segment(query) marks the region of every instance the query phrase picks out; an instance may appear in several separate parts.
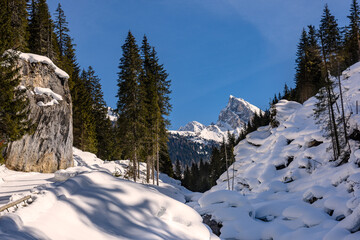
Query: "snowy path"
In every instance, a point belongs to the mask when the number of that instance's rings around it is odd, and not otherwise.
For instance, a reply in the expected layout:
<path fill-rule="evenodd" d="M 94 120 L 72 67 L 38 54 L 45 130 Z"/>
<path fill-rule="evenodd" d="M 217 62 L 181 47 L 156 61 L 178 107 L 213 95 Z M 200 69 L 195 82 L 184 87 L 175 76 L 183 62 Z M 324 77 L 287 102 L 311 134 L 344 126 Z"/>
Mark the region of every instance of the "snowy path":
<path fill-rule="evenodd" d="M 163 174 L 160 175 L 160 186 L 156 186 L 138 183 L 123 179 L 127 174 L 128 160 L 104 162 L 93 154 L 74 149 L 74 167 L 58 171 L 54 174 L 14 172 L 0 165 L 0 205 L 4 205 L 10 201 L 31 193 L 33 201 L 25 207 L 11 208 L 9 213 L 5 211 L 0 214 L 0 239 L 15 239 L 19 240 L 42 239 L 62 240 L 71 239 L 106 240 L 118 239 L 127 240 L 139 239 L 144 240 L 219 240 L 202 222 L 202 218 L 195 210 L 184 204 L 185 196 L 189 191 L 180 186 L 179 182 Z M 146 165 L 141 164 L 141 182 L 145 182 Z M 114 171 L 122 177 L 113 177 Z"/>
<path fill-rule="evenodd" d="M 15 194 L 24 194 L 28 192 L 33 188 L 43 184 L 51 183 L 53 182 L 54 174 L 48 174 L 32 172 L 28 173 L 19 172 L 13 171 L 6 169 L 2 169 L 1 173 L 2 172 L 0 180 L 0 205 L 3 205 L 9 202 L 10 197 Z"/>

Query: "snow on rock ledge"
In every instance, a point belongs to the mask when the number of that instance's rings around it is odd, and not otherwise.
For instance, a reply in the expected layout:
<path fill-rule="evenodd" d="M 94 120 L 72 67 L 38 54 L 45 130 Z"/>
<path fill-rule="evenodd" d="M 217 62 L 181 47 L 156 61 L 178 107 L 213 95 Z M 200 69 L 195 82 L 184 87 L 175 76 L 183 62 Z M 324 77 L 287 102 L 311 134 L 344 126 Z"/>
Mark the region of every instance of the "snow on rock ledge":
<path fill-rule="evenodd" d="M 35 54 L 29 53 L 19 53 L 19 58 L 30 63 L 41 63 L 45 64 L 49 66 L 49 68 L 53 69 L 60 79 L 61 78 L 69 79 L 69 75 L 64 71 L 59 68 L 47 57 Z"/>
<path fill-rule="evenodd" d="M 73 165 L 72 150 L 73 141 L 72 132 L 72 104 L 68 81 L 69 76 L 63 71 L 54 65 L 51 60 L 46 57 L 33 54 L 23 53 L 19 53 L 19 58 L 20 76 L 21 80 L 20 87 L 27 90 L 26 93 L 30 103 L 30 116 L 36 125 L 36 129 L 33 135 L 26 135 L 21 139 L 9 144 L 6 150 L 6 166 L 11 169 L 22 171 L 53 172 Z"/>

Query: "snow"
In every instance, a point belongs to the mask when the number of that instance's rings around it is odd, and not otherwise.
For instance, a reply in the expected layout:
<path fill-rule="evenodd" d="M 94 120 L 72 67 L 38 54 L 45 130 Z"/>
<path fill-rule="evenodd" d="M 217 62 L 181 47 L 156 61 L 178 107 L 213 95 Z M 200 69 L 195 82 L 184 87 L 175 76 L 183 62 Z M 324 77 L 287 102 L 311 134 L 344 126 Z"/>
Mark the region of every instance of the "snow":
<path fill-rule="evenodd" d="M 111 107 L 107 107 L 107 116 L 110 120 L 112 122 L 116 122 L 118 118 L 118 117 L 115 111 Z"/>
<path fill-rule="evenodd" d="M 44 56 L 39 55 L 30 53 L 24 53 L 18 52 L 19 56 L 19 58 L 26 61 L 30 63 L 42 63 L 48 65 L 49 65 L 49 67 L 53 69 L 58 76 L 58 77 L 66 79 L 69 79 L 69 75 L 64 71 L 59 68 L 48 58 Z"/>
<path fill-rule="evenodd" d="M 350 144 L 352 151 L 349 162 L 337 167 L 331 160 L 331 152 L 327 150 L 331 144 L 330 139 L 325 138 L 321 127 L 315 124 L 313 116 L 313 110 L 316 100 L 314 96 L 303 104 L 282 100 L 276 105 L 277 114 L 276 118 L 280 125 L 276 128 L 262 127 L 250 134 L 235 147 L 236 162 L 228 168 L 231 172 L 229 181 L 232 182 L 232 169 L 235 168 L 234 191 L 229 191 L 226 171 L 217 181 L 217 185 L 199 197 L 190 199 L 188 205 L 193 207 L 201 214 L 210 214 L 214 220 L 222 223 L 220 239 L 227 239 L 321 239 L 331 240 L 342 239 L 360 239 L 360 170 L 359 166 L 360 158 L 359 142 L 350 139 Z M 355 105 L 360 95 L 360 62 L 343 72 L 342 82 L 347 115 L 355 111 Z M 352 113 L 349 120 L 350 126 L 350 132 L 360 126 L 360 116 Z"/>
<path fill-rule="evenodd" d="M 190 137 L 191 141 L 207 144 L 207 141 L 214 141 L 219 143 L 223 141 L 224 137 L 226 140 L 227 138 L 228 131 L 236 136 L 238 136 L 243 129 L 254 113 L 259 113 L 262 111 L 260 109 L 241 98 L 237 98 L 232 95 L 230 95 L 228 104 L 225 108 L 221 110 L 218 121 L 217 123 L 206 126 L 196 121 L 192 121 L 181 127 L 177 130 L 172 130 L 168 132 L 174 135 L 178 134 L 182 136 Z"/>
<path fill-rule="evenodd" d="M 37 105 L 41 107 L 49 106 L 53 106 L 55 104 L 59 104 L 58 100 L 59 101 L 62 101 L 63 99 L 61 95 L 55 93 L 50 89 L 49 88 L 35 87 L 34 90 L 35 94 L 40 95 L 44 94 L 53 98 L 50 102 L 45 103 L 42 101 L 37 102 Z"/>
<path fill-rule="evenodd" d="M 58 171 L 53 174 L 27 173 L 11 171 L 2 165 L 0 169 L 0 177 L 5 180 L 0 185 L 0 197 L 2 205 L 10 200 L 14 200 L 26 195 L 32 195 L 32 203 L 28 203 L 27 207 L 19 206 L 10 209 L 10 213 L 2 212 L 0 219 L 0 239 L 139 239 L 200 239 L 217 239 L 202 222 L 202 218 L 195 210 L 184 204 L 186 195 L 191 193 L 179 185 L 178 181 L 161 174 L 160 186 L 135 183 L 122 178 L 126 175 L 129 162 L 125 160 L 112 162 L 103 161 L 93 154 L 74 149 L 75 167 Z M 146 165 L 141 164 L 141 181 L 145 180 Z M 122 177 L 113 177 L 116 170 Z"/>
<path fill-rule="evenodd" d="M 35 86 L 34 91 L 35 93 L 39 95 L 46 94 L 44 95 L 50 96 L 54 99 L 59 101 L 63 100 L 62 96 L 53 92 L 52 90 L 48 88 L 36 87 Z"/>

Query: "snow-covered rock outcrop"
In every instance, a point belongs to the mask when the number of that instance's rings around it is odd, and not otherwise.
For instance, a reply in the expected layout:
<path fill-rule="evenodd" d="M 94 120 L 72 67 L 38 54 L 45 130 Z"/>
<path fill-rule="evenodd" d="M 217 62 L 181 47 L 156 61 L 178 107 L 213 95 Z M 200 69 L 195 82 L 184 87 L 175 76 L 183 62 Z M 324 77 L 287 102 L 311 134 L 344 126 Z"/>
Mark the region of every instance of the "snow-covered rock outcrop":
<path fill-rule="evenodd" d="M 19 53 L 19 60 L 21 83 L 20 88 L 26 89 L 26 93 L 30 101 L 30 115 L 37 127 L 33 135 L 27 135 L 17 141 L 10 143 L 6 150 L 6 166 L 11 169 L 23 171 L 53 172 L 60 169 L 69 167 L 73 165 L 72 150 L 73 141 L 72 126 L 72 107 L 70 91 L 68 85 L 68 80 L 69 76 L 55 65 L 49 58 L 35 54 Z"/>
<path fill-rule="evenodd" d="M 222 239 L 275 239 L 279 240 L 298 239 L 318 239 L 335 240 L 342 239 L 351 240 L 360 239 L 360 142 L 356 140 L 350 140 L 351 154 L 348 162 L 339 166 L 336 162 L 331 161 L 330 140 L 323 137 L 321 126 L 315 124 L 313 113 L 314 105 L 316 100 L 314 96 L 303 104 L 282 100 L 276 105 L 277 114 L 276 118 L 279 122 L 278 128 L 262 127 L 250 134 L 235 147 L 236 161 L 229 169 L 230 180 L 230 189 L 234 180 L 234 191 L 228 191 L 227 173 L 224 173 L 217 181 L 217 185 L 200 197 L 195 198 L 188 204 L 196 208 L 201 215 L 209 215 L 223 226 L 220 230 Z M 345 71 L 341 77 L 347 116 L 351 115 L 349 133 L 360 127 L 360 115 L 356 113 L 356 101 L 360 99 L 360 62 Z"/>

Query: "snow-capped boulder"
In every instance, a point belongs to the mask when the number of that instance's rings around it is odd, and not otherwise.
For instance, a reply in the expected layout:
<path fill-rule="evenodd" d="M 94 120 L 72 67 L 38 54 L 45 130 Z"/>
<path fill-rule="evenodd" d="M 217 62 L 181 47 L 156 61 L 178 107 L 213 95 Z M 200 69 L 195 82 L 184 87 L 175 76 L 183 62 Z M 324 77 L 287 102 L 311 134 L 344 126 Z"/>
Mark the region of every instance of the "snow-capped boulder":
<path fill-rule="evenodd" d="M 11 169 L 22 171 L 54 172 L 59 169 L 67 168 L 73 165 L 72 148 L 73 143 L 72 114 L 72 104 L 68 81 L 69 76 L 55 65 L 49 58 L 33 54 L 20 53 L 19 60 L 21 83 L 21 88 L 25 89 L 30 102 L 30 116 L 36 124 L 36 129 L 34 135 L 26 135 L 21 139 L 9 144 L 6 150 L 6 166 Z"/>

